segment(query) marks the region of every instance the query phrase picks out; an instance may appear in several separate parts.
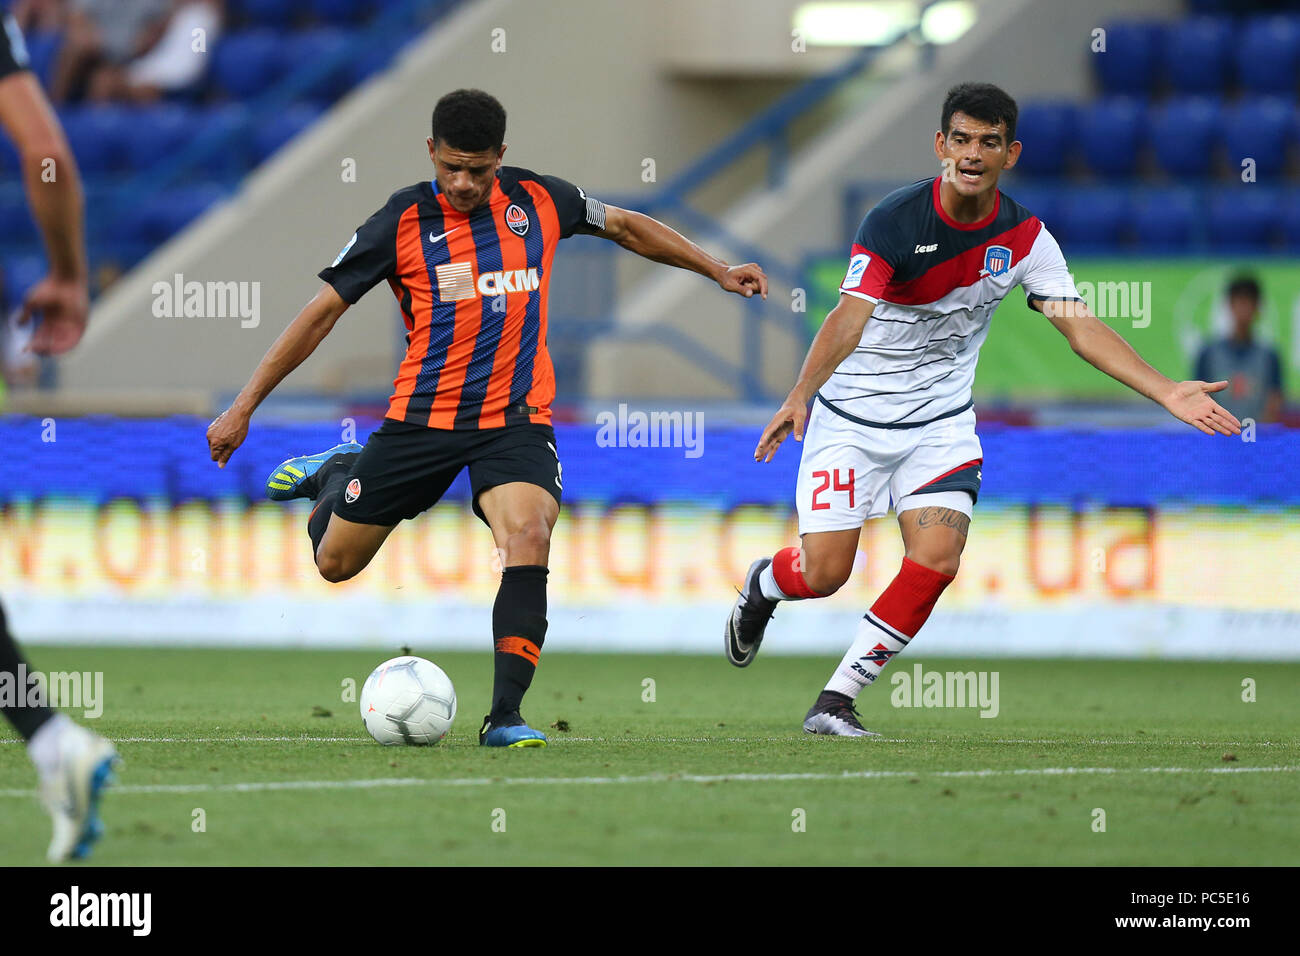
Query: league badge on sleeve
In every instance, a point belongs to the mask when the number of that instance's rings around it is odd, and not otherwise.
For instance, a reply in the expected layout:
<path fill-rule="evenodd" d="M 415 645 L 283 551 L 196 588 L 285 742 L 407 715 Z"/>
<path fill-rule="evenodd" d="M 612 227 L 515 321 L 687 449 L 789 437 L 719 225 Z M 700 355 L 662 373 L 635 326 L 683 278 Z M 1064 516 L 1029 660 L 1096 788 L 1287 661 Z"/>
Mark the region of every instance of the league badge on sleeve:
<path fill-rule="evenodd" d="M 858 287 L 861 283 L 871 259 L 868 254 L 856 254 L 851 259 L 847 273 L 841 287 L 851 289 Z"/>
<path fill-rule="evenodd" d="M 978 277 L 997 277 L 1007 272 L 1010 266 L 1012 257 L 1011 251 L 1008 247 L 1000 245 L 993 245 L 986 249 L 984 266 Z"/>

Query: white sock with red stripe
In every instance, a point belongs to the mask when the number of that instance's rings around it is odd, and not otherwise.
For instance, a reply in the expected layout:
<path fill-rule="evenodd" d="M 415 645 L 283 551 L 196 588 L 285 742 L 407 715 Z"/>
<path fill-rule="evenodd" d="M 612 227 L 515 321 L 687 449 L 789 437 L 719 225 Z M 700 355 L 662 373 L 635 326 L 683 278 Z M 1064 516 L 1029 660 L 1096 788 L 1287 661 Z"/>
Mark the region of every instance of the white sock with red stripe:
<path fill-rule="evenodd" d="M 904 557 L 902 569 L 859 623 L 856 638 L 824 689 L 837 692 L 854 699 L 863 688 L 874 682 L 889 661 L 906 647 L 928 618 L 938 598 L 953 579 Z"/>

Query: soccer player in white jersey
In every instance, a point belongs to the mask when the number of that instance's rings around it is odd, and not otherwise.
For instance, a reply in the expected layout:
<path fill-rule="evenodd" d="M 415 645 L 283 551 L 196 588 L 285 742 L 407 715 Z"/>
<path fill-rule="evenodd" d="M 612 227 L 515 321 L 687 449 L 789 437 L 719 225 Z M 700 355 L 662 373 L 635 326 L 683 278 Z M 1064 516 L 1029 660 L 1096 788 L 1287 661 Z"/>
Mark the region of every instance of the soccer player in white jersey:
<path fill-rule="evenodd" d="M 788 547 L 753 562 L 725 628 L 727 659 L 741 668 L 753 661 L 776 603 L 829 596 L 843 585 L 851 573 L 863 522 L 895 508 L 905 549 L 901 570 L 860 621 L 853 642 L 803 722 L 804 731 L 815 734 L 876 737 L 859 723 L 854 699 L 916 635 L 958 570 L 982 476 L 983 454 L 975 429 L 972 388 L 977 357 L 996 307 L 1015 285 L 1023 288 L 1029 305 L 1056 326 L 1078 356 L 1206 434 L 1240 434 L 1240 422 L 1210 397 L 1228 382 L 1172 381 L 1145 363 L 1119 335 L 1095 317 L 1079 297 L 1059 247 L 1040 220 L 997 188 L 999 175 L 1014 165 L 1022 149 L 1015 137 L 1017 104 L 994 85 L 965 83 L 948 91 L 933 144 L 942 174 L 893 191 L 868 213 L 854 240 L 839 301 L 812 342 L 797 382 L 764 431 L 755 451 L 755 461 L 768 462 L 788 435 L 804 443 L 796 490 L 802 548 Z"/>

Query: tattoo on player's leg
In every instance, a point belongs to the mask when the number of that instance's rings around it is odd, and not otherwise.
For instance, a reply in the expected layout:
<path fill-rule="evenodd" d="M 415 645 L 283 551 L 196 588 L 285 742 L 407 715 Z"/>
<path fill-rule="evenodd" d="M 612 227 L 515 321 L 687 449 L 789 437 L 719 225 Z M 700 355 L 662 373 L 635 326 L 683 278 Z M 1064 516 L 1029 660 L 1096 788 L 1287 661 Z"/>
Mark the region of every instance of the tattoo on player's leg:
<path fill-rule="evenodd" d="M 937 507 L 927 507 L 920 510 L 917 520 L 918 527 L 923 528 L 939 526 L 951 527 L 964 537 L 968 535 L 970 517 L 958 511 L 952 509 Z"/>

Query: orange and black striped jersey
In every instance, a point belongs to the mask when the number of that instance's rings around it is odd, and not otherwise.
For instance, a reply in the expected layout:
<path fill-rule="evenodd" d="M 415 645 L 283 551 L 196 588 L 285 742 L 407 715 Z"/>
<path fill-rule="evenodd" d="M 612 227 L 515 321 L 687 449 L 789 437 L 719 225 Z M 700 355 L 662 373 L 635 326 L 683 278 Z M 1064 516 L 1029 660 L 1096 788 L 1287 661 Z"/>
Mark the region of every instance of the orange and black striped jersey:
<path fill-rule="evenodd" d="M 546 348 L 548 291 L 551 267 L 558 241 L 576 233 L 597 233 L 605 226 L 605 206 L 565 180 L 514 167 L 500 168 L 487 202 L 467 214 L 454 210 L 431 180 L 397 190 L 383 207 L 358 228 L 332 265 L 318 274 L 351 304 L 385 278 L 399 303 L 407 330 L 407 350 L 396 377 L 387 418 L 442 429 L 494 428 L 523 423 L 550 423 L 555 387 L 552 363 Z"/>

